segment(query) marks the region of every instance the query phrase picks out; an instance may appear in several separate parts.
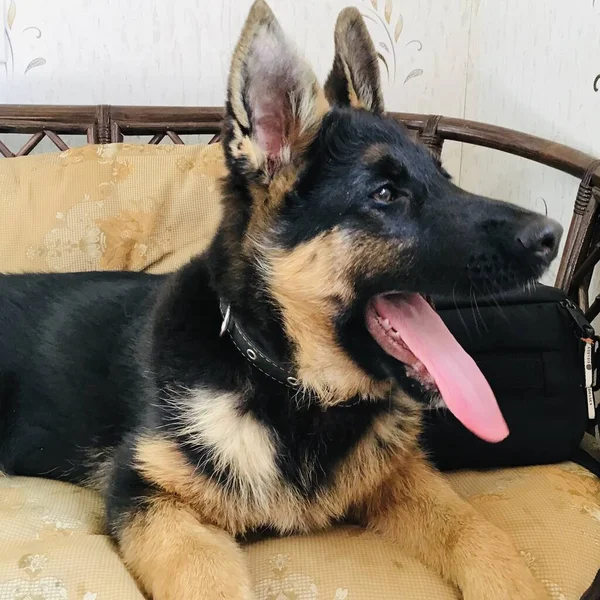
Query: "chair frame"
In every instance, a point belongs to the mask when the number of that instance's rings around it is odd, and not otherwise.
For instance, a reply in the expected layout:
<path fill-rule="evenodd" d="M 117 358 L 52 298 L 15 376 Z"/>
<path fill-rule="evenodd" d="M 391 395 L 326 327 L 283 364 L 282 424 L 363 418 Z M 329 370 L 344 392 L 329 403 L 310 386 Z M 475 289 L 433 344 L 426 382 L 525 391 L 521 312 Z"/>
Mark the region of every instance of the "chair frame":
<path fill-rule="evenodd" d="M 488 124 L 441 116 L 403 113 L 388 113 L 393 117 L 402 122 L 437 156 L 441 156 L 444 142 L 449 140 L 493 149 L 528 159 L 569 174 L 579 179 L 580 183 L 573 205 L 573 213 L 555 285 L 564 290 L 582 309 L 590 321 L 600 314 L 600 293 L 590 303 L 590 287 L 595 266 L 600 260 L 600 160 L 573 148 L 524 133 Z M 209 143 L 218 142 L 224 111 L 219 107 L 157 107 L 101 105 L 83 106 L 0 105 L 0 134 L 29 134 L 31 138 L 16 152 L 12 152 L 0 137 L 0 155 L 9 158 L 27 155 L 46 137 L 62 152 L 69 147 L 61 136 L 67 134 L 84 135 L 88 143 L 100 144 L 124 142 L 126 136 L 151 135 L 150 144 L 160 144 L 166 137 L 176 144 L 183 144 L 182 134 L 208 134 L 212 136 Z"/>

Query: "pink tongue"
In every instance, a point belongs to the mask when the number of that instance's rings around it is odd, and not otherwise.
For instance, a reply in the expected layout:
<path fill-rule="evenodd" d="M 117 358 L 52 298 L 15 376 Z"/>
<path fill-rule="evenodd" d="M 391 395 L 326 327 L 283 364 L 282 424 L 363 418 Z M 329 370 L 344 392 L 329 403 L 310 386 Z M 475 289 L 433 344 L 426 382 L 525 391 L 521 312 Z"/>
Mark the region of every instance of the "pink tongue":
<path fill-rule="evenodd" d="M 463 349 L 445 325 L 440 317 L 418 293 L 400 296 L 381 296 L 376 299 L 375 306 L 378 313 L 389 320 L 392 326 L 400 335 L 405 344 L 415 356 L 423 363 L 434 380 L 448 408 L 465 427 L 484 440 L 491 442 L 499 442 L 508 436 L 509 431 L 490 386 L 473 360 Z"/>

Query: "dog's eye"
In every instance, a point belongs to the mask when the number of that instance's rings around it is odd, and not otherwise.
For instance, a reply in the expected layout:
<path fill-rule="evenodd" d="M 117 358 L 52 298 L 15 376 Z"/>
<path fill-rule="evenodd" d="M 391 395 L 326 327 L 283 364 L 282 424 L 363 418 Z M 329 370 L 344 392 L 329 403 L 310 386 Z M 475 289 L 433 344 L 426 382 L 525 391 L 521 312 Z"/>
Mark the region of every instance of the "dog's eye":
<path fill-rule="evenodd" d="M 392 190 L 389 186 L 382 186 L 374 192 L 371 196 L 374 200 L 385 203 L 390 202 L 394 199 L 394 194 Z"/>

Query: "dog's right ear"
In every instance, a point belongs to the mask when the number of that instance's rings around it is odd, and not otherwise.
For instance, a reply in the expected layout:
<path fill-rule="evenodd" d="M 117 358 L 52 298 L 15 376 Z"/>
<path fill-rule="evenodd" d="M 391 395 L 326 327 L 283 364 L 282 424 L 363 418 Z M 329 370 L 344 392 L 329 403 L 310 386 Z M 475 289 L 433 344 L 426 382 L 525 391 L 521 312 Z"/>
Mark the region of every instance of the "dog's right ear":
<path fill-rule="evenodd" d="M 325 95 L 309 65 L 300 57 L 286 38 L 273 13 L 264 0 L 257 0 L 251 9 L 233 56 L 229 78 L 225 133 L 225 150 L 231 163 L 237 171 L 264 183 L 268 182 L 284 164 L 293 162 L 306 148 L 318 131 L 322 118 L 329 108 Z"/>
<path fill-rule="evenodd" d="M 348 106 L 367 110 L 376 114 L 381 114 L 384 110 L 383 96 L 381 88 L 379 66 L 375 48 L 362 16 L 356 7 L 348 7 L 341 12 L 337 20 L 335 28 L 335 50 L 334 63 L 325 85 L 325 92 L 329 101 L 340 106 Z"/>

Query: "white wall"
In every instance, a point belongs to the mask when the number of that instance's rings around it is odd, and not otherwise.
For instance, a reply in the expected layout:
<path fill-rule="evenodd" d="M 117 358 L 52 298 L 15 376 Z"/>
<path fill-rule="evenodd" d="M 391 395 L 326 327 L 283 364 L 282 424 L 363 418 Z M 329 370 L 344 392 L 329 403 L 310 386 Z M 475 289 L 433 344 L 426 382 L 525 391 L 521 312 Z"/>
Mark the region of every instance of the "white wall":
<path fill-rule="evenodd" d="M 333 49 L 333 26 L 339 10 L 350 3 L 361 7 L 388 69 L 382 64 L 388 109 L 442 114 L 489 122 L 543 136 L 600 156 L 600 92 L 594 91 L 594 80 L 600 72 L 600 0 L 271 0 L 270 4 L 293 39 L 312 62 L 318 75 L 323 78 L 331 65 Z M 17 103 L 222 105 L 229 56 L 252 0 L 0 0 L 10 47 L 0 44 L 0 103 Z M 464 187 L 542 210 L 547 203 L 549 214 L 567 225 L 577 181 L 520 159 L 454 144 L 445 149 L 446 164 Z"/>

